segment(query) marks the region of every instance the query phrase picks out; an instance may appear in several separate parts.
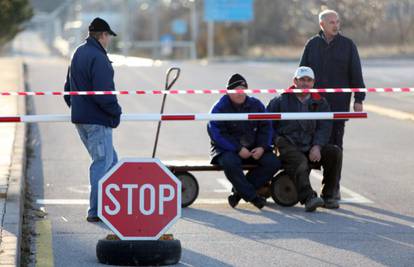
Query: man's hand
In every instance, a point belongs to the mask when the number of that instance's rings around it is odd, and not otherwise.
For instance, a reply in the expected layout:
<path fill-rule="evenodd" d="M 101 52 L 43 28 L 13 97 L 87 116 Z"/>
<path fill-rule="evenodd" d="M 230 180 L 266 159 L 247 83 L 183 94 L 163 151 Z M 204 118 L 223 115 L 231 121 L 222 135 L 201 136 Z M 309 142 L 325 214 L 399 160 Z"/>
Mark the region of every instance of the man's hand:
<path fill-rule="evenodd" d="M 353 107 L 355 112 L 363 112 L 363 104 L 361 103 L 354 103 L 354 106 Z"/>
<path fill-rule="evenodd" d="M 309 160 L 312 162 L 319 162 L 321 159 L 321 154 L 320 149 L 321 149 L 319 145 L 314 145 L 311 149 L 309 153 Z"/>
<path fill-rule="evenodd" d="M 264 148 L 262 147 L 258 147 L 254 148 L 251 152 L 252 156 L 255 160 L 259 160 L 262 156 L 264 153 Z"/>
<path fill-rule="evenodd" d="M 252 154 L 247 148 L 243 147 L 242 148 L 239 153 L 239 156 L 243 159 L 247 159 L 252 156 Z"/>

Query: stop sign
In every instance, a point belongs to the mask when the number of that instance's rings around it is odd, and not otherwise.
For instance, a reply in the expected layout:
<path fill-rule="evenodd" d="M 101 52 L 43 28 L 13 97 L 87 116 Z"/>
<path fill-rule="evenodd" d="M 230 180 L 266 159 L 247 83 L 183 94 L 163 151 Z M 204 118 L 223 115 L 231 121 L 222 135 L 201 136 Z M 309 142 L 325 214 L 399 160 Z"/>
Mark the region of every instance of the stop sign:
<path fill-rule="evenodd" d="M 121 240 L 153 240 L 157 239 L 171 226 L 176 222 L 181 215 L 181 184 L 177 177 L 157 159 L 123 159 L 116 164 L 99 182 L 98 193 L 98 216 Z"/>

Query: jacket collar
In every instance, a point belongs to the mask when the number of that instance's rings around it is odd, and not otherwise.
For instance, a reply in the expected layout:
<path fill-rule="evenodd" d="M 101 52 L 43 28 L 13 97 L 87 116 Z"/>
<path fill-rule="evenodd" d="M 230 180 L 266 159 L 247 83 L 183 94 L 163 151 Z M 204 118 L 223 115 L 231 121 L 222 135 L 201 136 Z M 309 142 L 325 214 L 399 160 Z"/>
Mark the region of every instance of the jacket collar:
<path fill-rule="evenodd" d="M 328 43 L 325 36 L 324 32 L 321 30 L 320 30 L 318 35 L 328 44 Z M 334 36 L 334 37 L 330 43 L 332 43 L 338 39 L 340 35 L 340 33 L 338 33 L 338 34 Z"/>
<path fill-rule="evenodd" d="M 87 44 L 91 45 L 99 49 L 100 50 L 106 55 L 107 53 L 103 46 L 94 38 L 92 37 L 88 37 L 86 40 Z"/>
<path fill-rule="evenodd" d="M 310 93 L 309 96 L 310 97 L 305 100 L 307 101 L 316 102 L 321 101 L 322 97 L 319 93 Z M 295 99 L 299 100 L 294 93 L 283 93 L 283 94 L 288 96 L 289 97 L 293 97 Z M 291 90 L 296 89 L 296 86 L 293 84 L 287 89 Z"/>

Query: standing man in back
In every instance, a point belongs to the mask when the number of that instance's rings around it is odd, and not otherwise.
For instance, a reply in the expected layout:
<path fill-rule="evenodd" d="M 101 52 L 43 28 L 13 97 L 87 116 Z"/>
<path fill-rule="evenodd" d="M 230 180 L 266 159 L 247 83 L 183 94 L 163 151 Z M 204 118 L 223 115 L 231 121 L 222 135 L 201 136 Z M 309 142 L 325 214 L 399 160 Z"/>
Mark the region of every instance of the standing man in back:
<path fill-rule="evenodd" d="M 67 104 L 71 109 L 71 120 L 75 125 L 80 137 L 88 152 L 92 160 L 92 163 L 89 169 L 90 187 L 91 185 L 90 198 L 90 202 L 87 217 L 87 222 L 96 222 L 101 221 L 97 215 L 97 205 L 98 197 L 97 190 L 99 181 L 105 174 L 118 160 L 116 151 L 113 146 L 112 129 L 119 125 L 122 111 L 115 95 L 91 95 L 89 96 L 65 96 L 65 100 Z M 115 91 L 114 78 L 114 71 L 106 51 L 109 45 L 112 36 L 117 36 L 111 29 L 107 22 L 100 18 L 95 18 L 91 23 L 89 27 L 89 35 L 85 43 L 81 44 L 76 50 L 72 58 L 65 85 L 65 91 Z"/>
<path fill-rule="evenodd" d="M 340 34 L 340 21 L 338 13 L 333 10 L 325 10 L 319 14 L 319 23 L 321 31 L 307 42 L 300 62 L 300 66 L 306 66 L 312 68 L 315 74 L 315 88 L 364 88 L 365 86 L 363 79 L 359 55 L 356 46 L 352 40 Z M 351 97 L 351 93 L 327 93 L 324 96 L 328 102 L 332 112 L 348 112 L 350 109 Z M 333 125 L 329 143 L 337 146 L 343 150 L 343 141 L 345 124 L 345 120 L 335 120 Z M 355 112 L 363 112 L 363 102 L 365 98 L 365 93 L 355 93 L 353 108 Z M 334 198 L 341 199 L 339 182 L 341 177 L 341 170 L 339 174 L 337 187 Z"/>

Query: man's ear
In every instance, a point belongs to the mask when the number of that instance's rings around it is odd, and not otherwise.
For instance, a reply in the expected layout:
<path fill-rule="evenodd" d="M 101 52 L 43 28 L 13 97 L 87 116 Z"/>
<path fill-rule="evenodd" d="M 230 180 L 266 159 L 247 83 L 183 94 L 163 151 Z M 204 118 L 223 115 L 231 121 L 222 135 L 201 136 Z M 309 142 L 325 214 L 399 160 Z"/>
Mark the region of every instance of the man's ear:
<path fill-rule="evenodd" d="M 324 29 L 323 24 L 324 24 L 323 20 L 319 22 L 319 25 L 322 30 Z"/>

